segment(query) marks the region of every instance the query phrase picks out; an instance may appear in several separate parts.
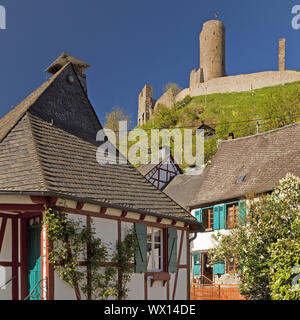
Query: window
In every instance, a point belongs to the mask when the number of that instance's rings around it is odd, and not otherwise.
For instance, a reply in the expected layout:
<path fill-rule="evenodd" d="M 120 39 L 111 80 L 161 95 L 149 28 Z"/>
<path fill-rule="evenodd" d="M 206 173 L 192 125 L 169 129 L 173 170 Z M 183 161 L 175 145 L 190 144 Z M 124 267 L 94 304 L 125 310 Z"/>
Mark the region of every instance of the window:
<path fill-rule="evenodd" d="M 238 268 L 237 269 L 237 265 L 233 262 L 234 261 L 228 260 L 226 262 L 226 273 L 236 273 Z"/>
<path fill-rule="evenodd" d="M 147 270 L 150 271 L 162 271 L 163 269 L 163 233 L 162 229 L 151 227 L 147 227 Z"/>
<path fill-rule="evenodd" d="M 210 209 L 204 209 L 203 212 L 203 225 L 205 229 L 205 231 L 212 231 L 214 227 L 214 217 L 213 208 L 208 208 Z"/>
<path fill-rule="evenodd" d="M 231 229 L 237 227 L 238 227 L 239 221 L 239 208 L 238 204 L 234 204 L 232 205 L 228 205 L 226 211 L 226 225 L 227 229 Z"/>

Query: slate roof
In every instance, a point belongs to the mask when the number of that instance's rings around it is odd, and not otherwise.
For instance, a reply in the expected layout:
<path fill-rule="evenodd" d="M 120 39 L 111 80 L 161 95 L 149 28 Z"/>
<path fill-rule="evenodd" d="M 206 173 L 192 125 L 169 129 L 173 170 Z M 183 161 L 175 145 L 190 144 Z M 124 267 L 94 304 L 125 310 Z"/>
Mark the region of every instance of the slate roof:
<path fill-rule="evenodd" d="M 174 177 L 172 181 L 164 188 L 163 192 L 167 194 L 170 198 L 174 199 L 177 203 L 184 207 L 188 209 L 190 203 L 192 203 L 194 199 L 196 190 L 199 189 L 202 182 L 202 175 L 193 175 L 181 174 L 183 175 L 178 175 Z"/>
<path fill-rule="evenodd" d="M 158 166 L 158 164 L 154 164 L 150 163 L 148 164 L 144 164 L 140 166 L 137 168 L 140 173 L 144 176 L 145 176 L 157 166 Z"/>
<path fill-rule="evenodd" d="M 203 206 L 228 200 L 242 198 L 251 193 L 259 194 L 271 191 L 278 185 L 280 179 L 286 176 L 288 172 L 300 177 L 300 123 L 296 123 L 278 129 L 252 136 L 235 139 L 222 142 L 212 162 L 204 171 L 199 180 L 200 185 L 195 187 L 194 182 L 184 185 L 180 185 L 180 189 L 177 191 L 178 195 L 182 192 L 187 193 L 192 193 L 192 196 L 188 200 L 189 207 Z M 168 195 L 178 201 L 178 197 L 169 192 Z M 238 182 L 238 177 L 246 176 L 243 181 Z M 168 187 L 170 188 L 175 181 Z"/>
<path fill-rule="evenodd" d="M 96 134 L 102 127 L 83 89 L 71 63 L 68 63 L 53 76 L 21 103 L 0 120 L 0 193 L 30 193 L 56 194 L 92 203 L 105 204 L 161 217 L 175 219 L 191 223 L 194 229 L 199 229 L 200 225 L 193 216 L 165 194 L 153 186 L 130 164 L 106 165 L 100 165 L 96 160 L 96 152 L 99 144 L 96 140 Z M 71 74 L 76 80 L 73 84 L 67 83 L 67 77 Z"/>

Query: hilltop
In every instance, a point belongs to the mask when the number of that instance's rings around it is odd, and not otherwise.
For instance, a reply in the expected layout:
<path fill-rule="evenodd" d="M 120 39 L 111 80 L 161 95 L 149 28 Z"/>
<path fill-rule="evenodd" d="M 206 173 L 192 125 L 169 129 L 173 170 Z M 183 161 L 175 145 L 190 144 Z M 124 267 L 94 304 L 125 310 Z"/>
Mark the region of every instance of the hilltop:
<path fill-rule="evenodd" d="M 161 103 L 153 114 L 153 118 L 137 128 L 149 129 L 156 128 L 198 128 L 203 122 L 211 127 L 215 128 L 215 135 L 205 141 L 205 163 L 209 162 L 217 151 L 218 143 L 227 138 L 228 134 L 233 131 L 235 138 L 247 136 L 278 128 L 295 122 L 300 121 L 300 81 L 264 88 L 246 92 L 214 94 L 192 97 L 186 96 L 183 100 L 168 108 Z M 187 166 L 183 163 L 183 168 Z"/>

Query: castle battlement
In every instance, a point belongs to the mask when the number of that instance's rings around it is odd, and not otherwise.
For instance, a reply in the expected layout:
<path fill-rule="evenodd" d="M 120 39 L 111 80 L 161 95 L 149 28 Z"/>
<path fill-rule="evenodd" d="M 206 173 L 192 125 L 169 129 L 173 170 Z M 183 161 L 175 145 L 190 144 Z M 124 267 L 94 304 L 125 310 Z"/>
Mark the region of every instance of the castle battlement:
<path fill-rule="evenodd" d="M 225 44 L 225 27 L 221 21 L 217 20 L 212 20 L 203 24 L 203 28 L 200 34 L 200 68 L 190 71 L 190 81 L 189 88 L 184 89 L 176 96 L 169 90 L 162 95 L 157 101 L 152 98 L 153 91 L 151 86 L 145 86 L 139 97 L 138 116 L 138 125 L 142 125 L 147 121 L 151 119 L 155 110 L 160 103 L 167 107 L 171 107 L 177 102 L 183 100 L 188 94 L 192 97 L 211 94 L 249 91 L 271 86 L 274 86 L 291 82 L 300 81 L 300 72 L 298 71 L 285 69 L 286 57 L 286 39 L 279 39 L 278 56 L 278 63 L 279 71 L 267 71 L 249 74 L 244 74 L 232 76 L 226 76 Z M 142 93 L 142 97 L 146 95 L 147 99 L 141 97 Z"/>

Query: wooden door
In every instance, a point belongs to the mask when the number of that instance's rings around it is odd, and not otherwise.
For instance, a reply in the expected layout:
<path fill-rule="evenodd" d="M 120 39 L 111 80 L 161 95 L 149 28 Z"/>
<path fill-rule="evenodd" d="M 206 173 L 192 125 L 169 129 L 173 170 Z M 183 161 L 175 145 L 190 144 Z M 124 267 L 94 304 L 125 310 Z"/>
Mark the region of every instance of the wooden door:
<path fill-rule="evenodd" d="M 41 224 L 34 225 L 28 226 L 28 288 L 29 288 L 28 292 L 30 295 L 29 300 L 41 300 Z"/>

